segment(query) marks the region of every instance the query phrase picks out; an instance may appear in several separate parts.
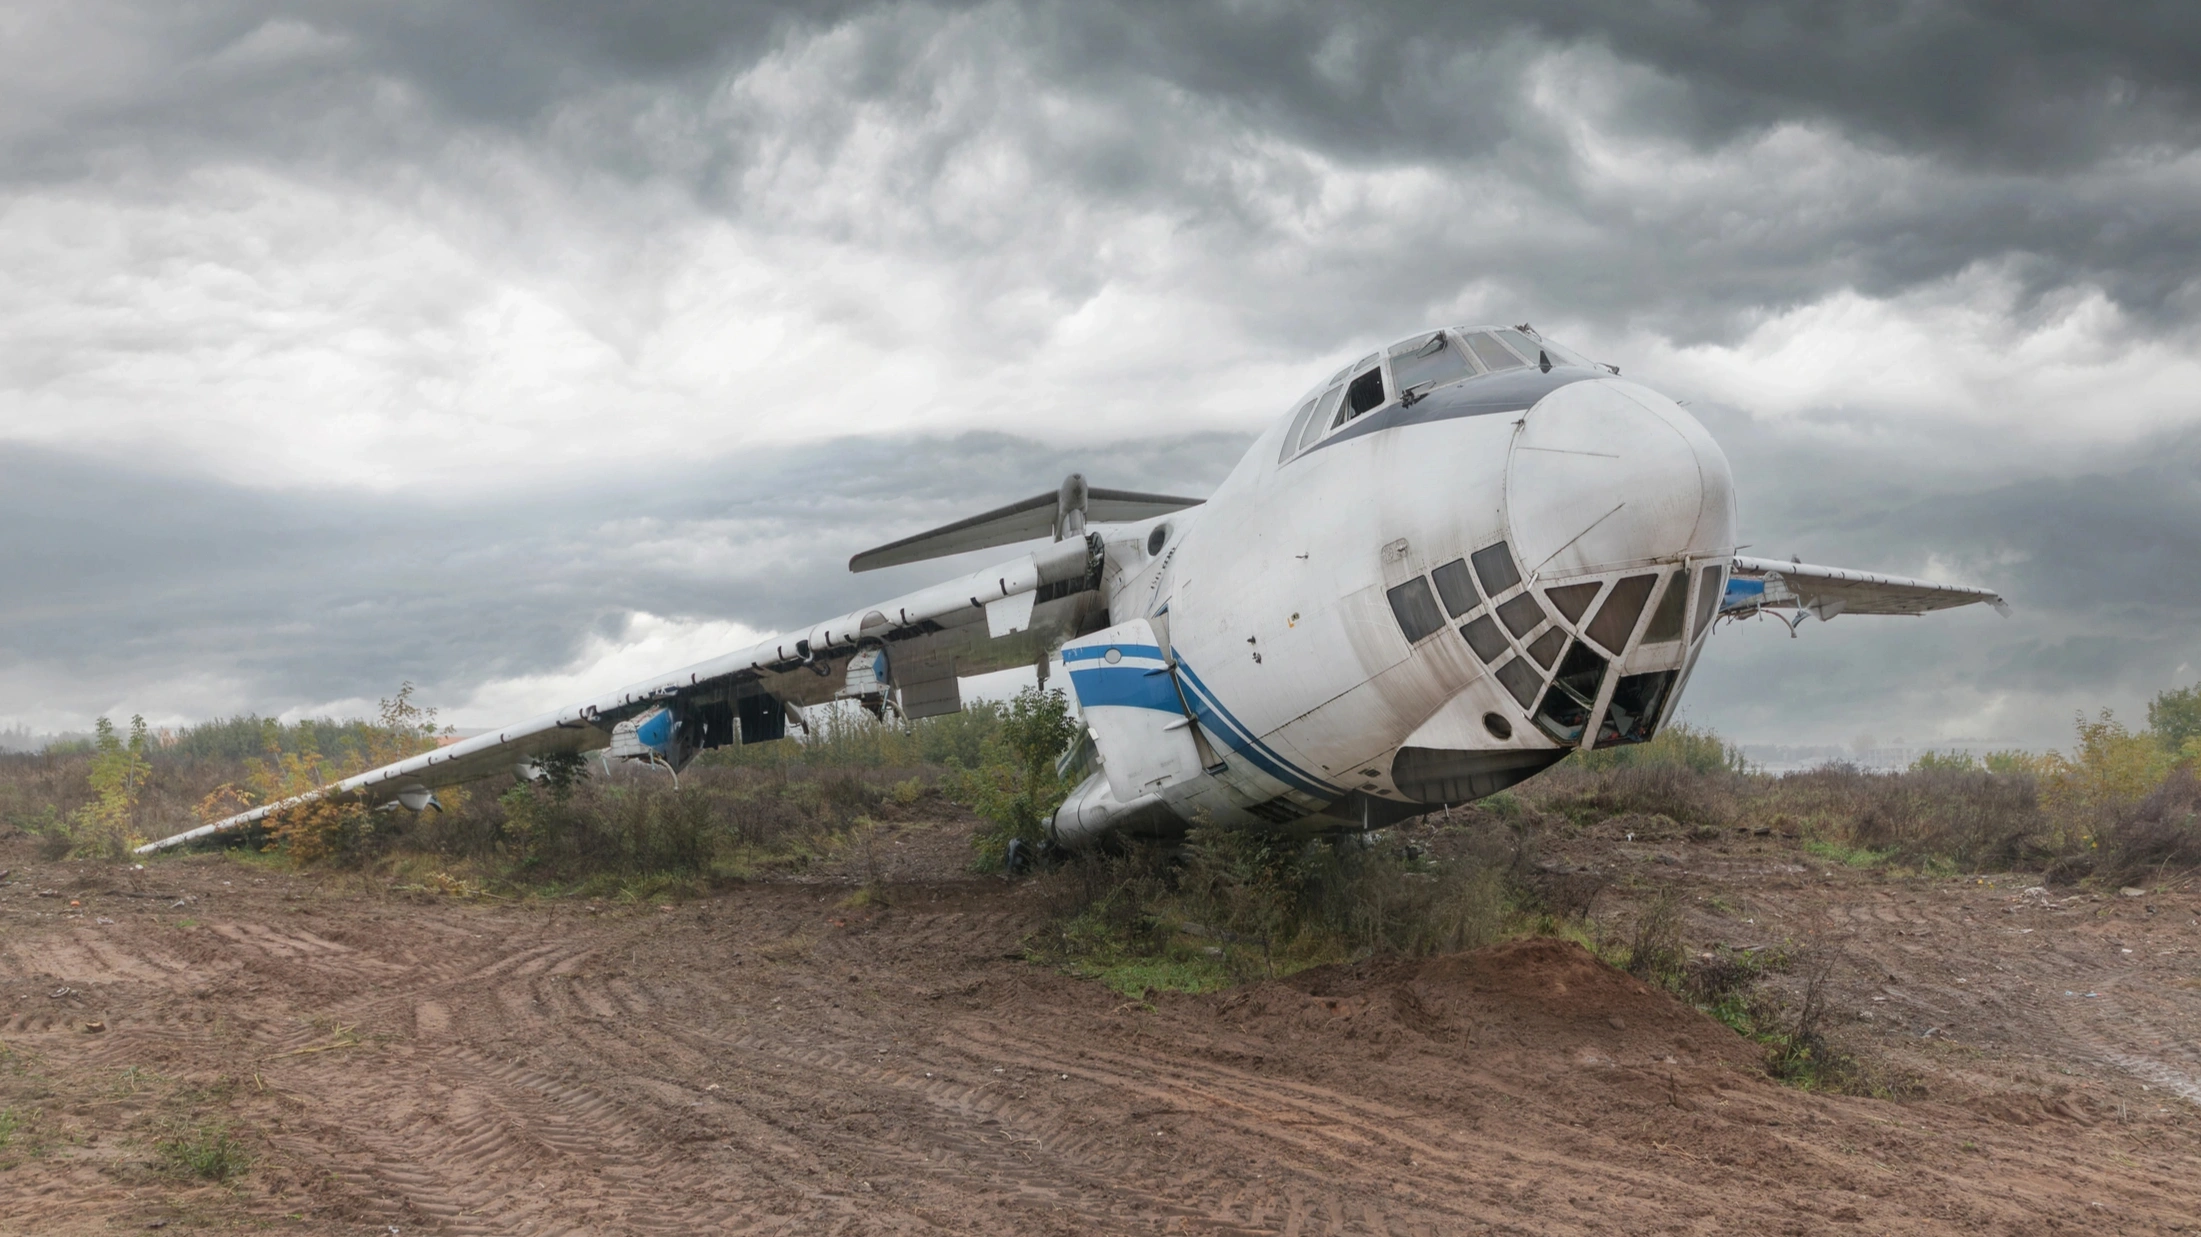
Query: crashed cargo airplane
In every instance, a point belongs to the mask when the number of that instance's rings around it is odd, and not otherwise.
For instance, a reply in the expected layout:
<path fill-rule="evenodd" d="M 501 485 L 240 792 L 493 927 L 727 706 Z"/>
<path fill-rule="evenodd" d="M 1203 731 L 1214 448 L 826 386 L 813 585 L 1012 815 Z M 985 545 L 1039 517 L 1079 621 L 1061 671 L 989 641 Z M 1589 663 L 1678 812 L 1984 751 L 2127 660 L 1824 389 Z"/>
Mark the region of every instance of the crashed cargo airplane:
<path fill-rule="evenodd" d="M 855 700 L 883 718 L 918 719 L 960 710 L 959 677 L 1062 658 L 1086 733 L 1064 764 L 1092 769 L 1052 818 L 1053 841 L 1074 848 L 1120 831 L 1170 833 L 1194 818 L 1262 830 L 1368 829 L 1493 794 L 1579 750 L 1645 742 L 1667 721 L 1716 621 L 1773 609 L 1829 620 L 1840 614 L 1907 614 L 2001 599 L 1988 590 L 1738 556 L 1733 478 L 1724 455 L 1700 422 L 1673 401 L 1520 326 L 1428 330 L 1342 368 L 1291 407 L 1205 500 L 1090 488 L 1074 475 L 1055 491 L 854 556 L 855 572 L 1052 537 L 1008 561 L 589 700 L 149 844 L 148 852 L 243 828 L 312 798 L 429 807 L 437 788 L 499 774 L 539 779 L 545 759 L 590 751 L 681 768 L 703 749 L 782 739 L 810 706 Z"/>

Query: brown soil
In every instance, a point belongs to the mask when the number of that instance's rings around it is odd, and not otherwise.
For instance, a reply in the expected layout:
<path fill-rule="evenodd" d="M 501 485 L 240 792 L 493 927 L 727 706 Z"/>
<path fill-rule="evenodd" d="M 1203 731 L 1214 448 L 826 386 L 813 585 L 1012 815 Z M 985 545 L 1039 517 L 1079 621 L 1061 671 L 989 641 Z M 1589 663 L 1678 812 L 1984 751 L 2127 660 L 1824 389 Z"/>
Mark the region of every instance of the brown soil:
<path fill-rule="evenodd" d="M 1872 1099 L 1807 1093 L 1766 1079 L 1754 1044 L 1565 942 L 1527 939 L 1456 957 L 1329 968 L 1228 993 L 1134 1001 L 1014 959 L 1038 911 L 1032 890 L 961 873 L 957 830 L 907 826 L 892 836 L 885 904 L 851 908 L 845 882 L 760 883 L 671 908 L 401 897 L 350 879 L 202 856 L 131 866 L 41 861 L 27 840 L 0 843 L 0 1105 L 17 1124 L 0 1153 L 0 1232 L 65 1233 L 242 1227 L 304 1233 L 1116 1233 L 1991 1233 L 2201 1231 L 2201 899 L 2190 889 L 2135 898 L 2026 894 L 2024 880 L 1901 880 L 1829 867 L 1778 837 L 1661 838 L 1654 823 L 1595 831 L 1556 858 L 1618 879 L 1597 913 L 1625 920 L 1621 885 L 1675 882 L 1691 896 L 1691 944 L 1803 942 L 1834 956 L 1834 1032 L 1916 1098 Z M 230 1122 L 257 1160 L 230 1186 L 203 1184 L 159 1167 L 158 1139 L 208 1118 Z"/>

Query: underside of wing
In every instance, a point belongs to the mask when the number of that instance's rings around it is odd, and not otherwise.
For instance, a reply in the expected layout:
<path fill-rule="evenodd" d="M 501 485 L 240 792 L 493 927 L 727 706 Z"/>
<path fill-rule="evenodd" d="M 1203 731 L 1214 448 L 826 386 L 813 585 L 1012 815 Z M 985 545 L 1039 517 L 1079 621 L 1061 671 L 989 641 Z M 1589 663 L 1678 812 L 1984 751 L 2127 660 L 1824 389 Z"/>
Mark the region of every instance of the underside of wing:
<path fill-rule="evenodd" d="M 2000 595 L 1991 590 L 1798 562 L 1735 557 L 1720 610 L 1727 615 L 1749 614 L 1764 609 L 1794 609 L 1826 621 L 1843 614 L 1921 615 L 1927 612 L 1984 602 L 2006 616 L 2010 608 Z"/>

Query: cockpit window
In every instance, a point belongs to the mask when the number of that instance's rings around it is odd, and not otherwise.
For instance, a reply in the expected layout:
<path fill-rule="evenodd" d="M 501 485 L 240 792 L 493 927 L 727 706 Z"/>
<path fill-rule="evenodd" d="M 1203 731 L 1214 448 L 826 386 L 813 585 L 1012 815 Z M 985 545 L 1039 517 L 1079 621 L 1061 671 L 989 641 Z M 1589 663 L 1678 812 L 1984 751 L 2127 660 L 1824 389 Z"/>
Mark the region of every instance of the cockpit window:
<path fill-rule="evenodd" d="M 1309 421 L 1299 443 L 1299 449 L 1304 450 L 1320 438 L 1330 425 L 1343 397 L 1344 387 L 1334 386 L 1324 393 L 1317 405 L 1316 411 Z"/>
<path fill-rule="evenodd" d="M 1657 580 L 1656 574 L 1645 574 L 1625 578 L 1616 583 L 1612 591 L 1584 633 L 1598 644 L 1616 653 L 1622 651 L 1633 632 L 1638 618 Z"/>
<path fill-rule="evenodd" d="M 1473 375 L 1477 372 L 1473 362 L 1447 333 L 1439 331 L 1395 345 L 1390 351 L 1394 384 L 1404 396 L 1416 395 L 1448 382 Z"/>
<path fill-rule="evenodd" d="M 1700 574 L 1700 583 L 1691 637 L 1692 641 L 1701 640 L 1716 615 L 1724 580 L 1724 565 L 1715 563 L 1704 567 Z"/>
<path fill-rule="evenodd" d="M 1357 376 L 1347 388 L 1344 420 L 1351 420 L 1381 405 L 1385 400 L 1385 390 L 1381 368 L 1377 367 Z"/>
<path fill-rule="evenodd" d="M 1647 645 L 1678 640 L 1682 636 L 1688 588 L 1687 572 L 1677 571 L 1670 576 L 1664 593 L 1645 633 L 1643 642 Z"/>
<path fill-rule="evenodd" d="M 1532 339 L 1517 330 L 1503 329 L 1492 333 L 1521 355 L 1528 364 L 1541 364 L 1547 368 L 1557 360 L 1550 356 L 1540 341 Z"/>
<path fill-rule="evenodd" d="M 1478 603 L 1469 575 L 1468 563 L 1463 559 L 1457 559 L 1436 568 L 1432 574 L 1440 597 L 1450 615 L 1456 618 L 1474 608 Z"/>
<path fill-rule="evenodd" d="M 1521 578 L 1512 560 L 1506 542 L 1500 542 L 1473 553 L 1470 557 L 1486 597 L 1493 597 L 1518 583 Z"/>
<path fill-rule="evenodd" d="M 1320 398 L 1320 395 L 1308 398 L 1296 411 L 1293 419 L 1282 438 L 1279 454 L 1279 464 L 1291 458 L 1296 451 L 1301 436 Z"/>
<path fill-rule="evenodd" d="M 1409 643 L 1415 643 L 1445 626 L 1445 620 L 1426 580 L 1418 576 L 1389 590 L 1387 595 L 1394 615 Z"/>
<path fill-rule="evenodd" d="M 1311 401 L 1311 408 L 1303 418 L 1295 418 L 1291 432 L 1287 434 L 1279 461 L 1287 460 L 1311 447 L 1330 427 L 1343 395 L 1344 387 L 1333 386 Z"/>
<path fill-rule="evenodd" d="M 1497 371 L 1523 367 L 1529 363 L 1514 355 L 1489 332 L 1476 331 L 1465 336 L 1466 342 L 1476 358 L 1488 370 Z"/>
<path fill-rule="evenodd" d="M 1571 349 L 1547 339 L 1539 338 L 1537 342 L 1540 348 L 1546 352 L 1554 365 L 1564 365 L 1581 368 L 1597 368 L 1594 364 L 1580 354 Z"/>

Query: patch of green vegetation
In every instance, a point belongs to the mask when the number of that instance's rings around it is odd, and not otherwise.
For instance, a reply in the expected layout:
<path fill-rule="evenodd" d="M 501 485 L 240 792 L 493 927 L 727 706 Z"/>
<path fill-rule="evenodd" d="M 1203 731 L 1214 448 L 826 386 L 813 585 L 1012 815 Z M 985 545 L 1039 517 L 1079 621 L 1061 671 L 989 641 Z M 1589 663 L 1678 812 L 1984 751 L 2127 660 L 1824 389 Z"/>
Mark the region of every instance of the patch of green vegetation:
<path fill-rule="evenodd" d="M 1814 837 L 1804 840 L 1803 847 L 1808 853 L 1853 868 L 1869 868 L 1881 864 L 1897 853 L 1894 848 L 1878 850 L 1846 845 L 1836 841 Z"/>
<path fill-rule="evenodd" d="M 999 870 L 1005 866 L 1011 844 L 1019 842 L 1036 852 L 1048 821 L 1074 785 L 1073 779 L 1057 769 L 1059 759 L 1081 732 L 1082 724 L 1070 714 L 1067 699 L 1060 690 L 1033 688 L 1022 690 L 1001 712 L 998 728 L 983 741 L 977 766 L 952 776 L 946 790 L 988 823 L 972 837 L 978 871 Z"/>
<path fill-rule="evenodd" d="M 1104 986 L 1128 998 L 1143 999 L 1150 993 L 1161 992 L 1201 993 L 1229 987 L 1235 979 L 1219 956 L 1172 950 L 1174 956 L 1137 958 L 1105 964 L 1085 959 L 1070 965 L 1070 973 L 1099 980 Z"/>
<path fill-rule="evenodd" d="M 15 1108 L 0 1109 L 0 1149 L 7 1148 L 22 1123 L 22 1118 Z"/>
<path fill-rule="evenodd" d="M 246 1173 L 254 1158 L 226 1123 L 207 1122 L 178 1129 L 172 1136 L 156 1142 L 155 1147 L 163 1167 L 169 1171 L 217 1183 L 224 1183 Z"/>
<path fill-rule="evenodd" d="M 1468 853 L 1437 860 L 1412 847 L 1347 838 L 1333 842 L 1201 827 L 1190 832 L 1181 846 L 1133 845 L 1114 856 L 1081 856 L 1041 878 L 1041 889 L 1053 906 L 1046 925 L 1026 941 L 1030 960 L 1097 980 L 1130 997 L 1150 989 L 1201 992 L 1382 953 L 1416 956 L 1467 948 L 1499 939 L 1517 917 L 1509 897 L 1501 857 Z"/>

